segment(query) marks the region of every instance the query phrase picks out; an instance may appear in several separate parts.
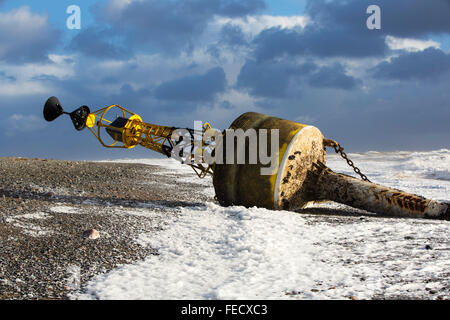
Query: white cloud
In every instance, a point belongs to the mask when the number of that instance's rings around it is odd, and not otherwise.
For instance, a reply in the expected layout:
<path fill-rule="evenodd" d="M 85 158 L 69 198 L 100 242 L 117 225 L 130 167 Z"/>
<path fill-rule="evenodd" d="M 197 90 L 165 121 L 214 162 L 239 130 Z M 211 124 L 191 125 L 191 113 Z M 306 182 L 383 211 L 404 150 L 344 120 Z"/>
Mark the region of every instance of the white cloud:
<path fill-rule="evenodd" d="M 7 96 L 22 95 L 39 94 L 48 93 L 51 89 L 45 81 L 42 81 L 43 78 L 49 78 L 66 79 L 76 74 L 74 69 L 76 64 L 74 55 L 48 55 L 49 62 L 41 63 L 12 64 L 0 63 L 0 70 L 1 70 L 10 76 L 15 78 L 15 81 L 4 82 L 0 82 L 0 95 Z"/>
<path fill-rule="evenodd" d="M 75 74 L 74 68 L 75 64 L 74 59 L 73 61 L 74 56 L 62 55 L 49 55 L 50 62 L 46 63 L 29 63 L 17 65 L 4 63 L 0 63 L 0 69 L 4 71 L 18 79 L 23 81 L 30 80 L 35 77 L 40 76 L 51 76 L 62 79 L 69 77 Z"/>
<path fill-rule="evenodd" d="M 34 82 L 26 82 L 18 83 L 20 82 L 6 83 L 2 83 L 0 86 L 0 96 L 9 96 L 11 97 L 16 96 L 20 96 L 37 94 L 41 94 L 48 93 L 49 89 L 42 83 L 36 81 Z"/>
<path fill-rule="evenodd" d="M 220 104 L 224 102 L 229 102 L 233 106 L 245 112 L 251 109 L 257 109 L 257 104 L 258 98 L 254 97 L 250 95 L 247 92 L 243 92 L 233 89 L 221 94 L 216 101 Z"/>
<path fill-rule="evenodd" d="M 0 60 L 5 60 L 10 62 L 19 63 L 31 61 L 41 61 L 46 59 L 50 47 L 54 46 L 59 34 L 53 30 L 48 22 L 48 17 L 45 15 L 40 15 L 32 12 L 29 6 L 24 6 L 17 9 L 5 12 L 0 12 Z"/>
<path fill-rule="evenodd" d="M 41 16 L 38 14 L 33 14 L 28 6 L 24 6 L 10 11 L 5 13 L 0 12 L 0 26 L 8 26 L 15 25 L 15 28 L 13 30 L 9 30 L 10 33 L 15 34 L 24 33 L 28 34 L 30 30 L 29 29 L 30 25 L 35 29 L 39 29 L 45 27 L 47 24 L 47 16 Z"/>
<path fill-rule="evenodd" d="M 253 37 L 255 36 L 265 29 L 275 27 L 279 27 L 282 29 L 290 29 L 299 27 L 304 28 L 310 20 L 308 16 L 280 16 L 263 15 L 259 16 L 248 16 L 244 18 L 216 18 L 214 24 L 221 26 L 228 24 L 239 26 L 245 34 L 251 35 Z"/>
<path fill-rule="evenodd" d="M 213 106 L 200 106 L 196 111 L 197 119 L 201 119 L 211 121 L 211 125 L 215 128 L 228 128 L 232 121 L 242 114 L 249 111 L 258 112 L 264 112 L 258 105 L 258 101 L 262 99 L 249 95 L 248 93 L 239 91 L 234 89 L 231 89 L 224 93 L 219 95 Z M 206 119 L 205 115 L 208 115 Z"/>
<path fill-rule="evenodd" d="M 430 40 L 425 41 L 416 39 L 406 38 L 399 38 L 391 36 L 386 36 L 386 42 L 390 49 L 397 50 L 405 50 L 411 52 L 423 51 L 427 48 L 431 47 L 436 48 L 440 48 L 440 43 Z"/>
<path fill-rule="evenodd" d="M 177 113 L 171 114 L 170 119 L 171 123 L 178 123 L 191 127 L 194 125 L 193 121 L 200 121 L 209 122 L 214 129 L 223 129 L 228 128 L 232 121 L 242 114 L 250 111 L 264 113 L 264 110 L 257 105 L 261 100 L 260 98 L 254 97 L 245 92 L 243 92 L 233 89 L 217 95 L 215 102 L 198 104 L 193 110 L 191 107 L 187 107 L 187 109 Z"/>
<path fill-rule="evenodd" d="M 138 54 L 127 60 L 106 60 L 92 64 L 89 70 L 79 70 L 88 81 L 98 84 L 98 77 L 105 78 L 114 78 L 118 80 L 116 84 L 107 83 L 99 85 L 112 89 L 115 85 L 119 88 L 126 83 L 131 85 L 136 88 L 150 88 L 158 85 L 164 82 L 194 74 L 203 73 L 216 66 L 210 55 L 206 52 L 204 48 L 198 48 L 188 54 L 184 52 L 176 56 L 165 56 L 162 54 Z"/>

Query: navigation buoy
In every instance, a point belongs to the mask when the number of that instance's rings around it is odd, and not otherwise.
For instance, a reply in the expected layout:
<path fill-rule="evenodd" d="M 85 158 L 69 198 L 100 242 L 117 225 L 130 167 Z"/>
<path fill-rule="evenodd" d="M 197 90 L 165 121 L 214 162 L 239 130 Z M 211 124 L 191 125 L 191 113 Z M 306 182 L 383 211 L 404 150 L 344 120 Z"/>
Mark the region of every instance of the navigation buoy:
<path fill-rule="evenodd" d="M 336 142 L 325 138 L 320 130 L 316 127 L 253 112 L 243 114 L 232 123 L 229 130 L 253 130 L 257 135 L 256 140 L 263 140 L 261 130 L 277 130 L 277 141 L 267 140 L 266 150 L 274 150 L 273 158 L 277 165 L 269 174 L 261 174 L 263 168 L 267 168 L 267 164 L 260 161 L 255 163 L 221 162 L 207 162 L 208 157 L 221 147 L 223 157 L 232 152 L 234 158 L 240 150 L 249 159 L 251 151 L 248 143 L 241 145 L 232 143 L 230 149 L 225 131 L 220 135 L 221 141 L 214 144 L 204 138 L 211 128 L 207 123 L 199 130 L 156 125 L 143 122 L 140 116 L 118 105 L 112 105 L 91 113 L 89 107 L 83 106 L 70 113 L 65 112 L 56 96 L 47 100 L 44 109 L 44 118 L 51 122 L 63 114 L 69 115 L 76 129 L 81 130 L 87 127 L 104 147 L 129 149 L 139 145 L 170 157 L 181 158 L 184 163 L 192 167 L 200 178 L 212 175 L 217 200 L 223 206 L 238 205 L 249 207 L 256 206 L 271 209 L 297 210 L 317 201 L 331 200 L 382 215 L 450 220 L 450 204 L 429 199 L 372 183 L 356 168 Z M 332 147 L 343 155 L 346 160 L 363 179 L 359 179 L 346 175 L 334 172 L 326 166 L 326 147 Z M 109 111 L 115 109 L 121 115 L 112 120 L 108 118 Z M 114 141 L 108 144 L 105 140 L 105 135 Z M 179 145 L 189 146 L 180 151 Z M 197 140 L 200 135 L 201 144 Z"/>

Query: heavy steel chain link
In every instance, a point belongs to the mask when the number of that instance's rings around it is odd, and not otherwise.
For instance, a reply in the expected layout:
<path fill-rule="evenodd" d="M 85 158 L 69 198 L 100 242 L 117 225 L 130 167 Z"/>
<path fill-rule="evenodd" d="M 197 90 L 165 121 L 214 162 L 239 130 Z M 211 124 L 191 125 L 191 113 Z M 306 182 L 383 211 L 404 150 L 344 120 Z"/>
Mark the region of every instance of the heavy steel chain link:
<path fill-rule="evenodd" d="M 325 145 L 326 146 L 334 148 L 335 152 L 341 155 L 341 156 L 354 171 L 356 173 L 360 176 L 363 181 L 371 182 L 367 177 L 365 174 L 363 174 L 359 168 L 355 166 L 353 161 L 349 159 L 347 155 L 344 151 L 344 148 L 337 142 L 333 140 L 329 139 L 325 139 L 324 141 Z"/>

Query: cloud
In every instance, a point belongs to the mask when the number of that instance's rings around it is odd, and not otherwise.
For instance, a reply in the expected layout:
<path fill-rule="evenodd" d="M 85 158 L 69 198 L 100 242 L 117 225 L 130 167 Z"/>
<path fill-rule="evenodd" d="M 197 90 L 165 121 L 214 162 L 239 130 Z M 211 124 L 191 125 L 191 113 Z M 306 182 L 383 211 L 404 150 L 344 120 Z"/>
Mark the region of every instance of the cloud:
<path fill-rule="evenodd" d="M 450 54 L 434 48 L 428 48 L 423 51 L 407 53 L 391 59 L 391 61 L 384 61 L 372 69 L 372 71 L 375 77 L 381 79 L 410 80 L 415 79 L 419 80 L 436 78 L 450 70 Z"/>
<path fill-rule="evenodd" d="M 423 40 L 407 38 L 399 38 L 391 36 L 386 36 L 386 42 L 391 50 L 404 50 L 412 52 L 421 51 L 431 47 L 438 49 L 440 48 L 440 43 L 430 40 Z"/>
<path fill-rule="evenodd" d="M 0 61 L 4 61 L 10 63 L 18 63 L 42 61 L 46 61 L 48 53 L 55 47 L 59 39 L 60 34 L 51 27 L 46 16 L 42 16 L 31 12 L 30 8 L 26 6 L 6 12 L 0 12 Z"/>
<path fill-rule="evenodd" d="M 317 72 L 313 73 L 309 79 L 309 84 L 314 87 L 321 88 L 328 88 L 343 89 L 347 90 L 352 89 L 358 86 L 361 82 L 361 81 L 353 77 L 346 74 L 344 67 L 341 64 L 337 63 L 331 66 L 327 66 L 320 68 Z"/>
<path fill-rule="evenodd" d="M 443 33 L 450 33 L 450 21 L 449 17 L 450 7 L 450 1 L 446 0 L 398 0 L 394 1 L 390 0 L 376 0 L 378 1 L 367 0 L 328 1 L 324 0 L 309 0 L 307 6 L 307 13 L 315 20 L 319 19 L 329 26 L 340 26 L 345 29 L 354 31 L 365 27 L 365 21 L 368 16 L 366 13 L 367 6 L 375 4 L 381 8 L 381 32 L 385 34 L 400 37 L 412 37 Z"/>
<path fill-rule="evenodd" d="M 248 15 L 265 9 L 265 2 L 262 0 L 209 0 L 208 2 L 214 3 L 213 7 L 213 11 L 215 11 L 217 15 L 223 16 L 234 17 L 240 17 Z"/>
<path fill-rule="evenodd" d="M 280 98 L 285 97 L 290 83 L 295 77 L 299 77 L 305 74 L 309 74 L 313 70 L 317 68 L 315 64 L 308 64 L 298 65 L 294 63 L 286 61 L 274 62 L 276 61 L 263 61 L 248 60 L 242 68 L 237 81 L 237 88 L 249 90 L 251 94 L 263 97 Z"/>
<path fill-rule="evenodd" d="M 240 27 L 235 25 L 229 24 L 225 24 L 222 28 L 219 35 L 220 43 L 222 43 L 233 47 L 238 46 L 248 45 L 248 42 L 244 33 Z"/>
<path fill-rule="evenodd" d="M 15 97 L 19 99 L 22 96 L 40 94 L 48 92 L 48 87 L 43 82 L 37 81 L 32 81 L 20 82 L 16 80 L 15 81 L 11 81 L 4 83 L 0 86 L 0 96 L 3 100 L 4 97 Z"/>
<path fill-rule="evenodd" d="M 136 51 L 143 50 L 150 52 L 164 51 L 170 53 L 175 53 L 180 50 L 184 50 L 194 47 L 197 39 L 215 17 L 219 16 L 235 18 L 253 14 L 265 8 L 264 0 L 185 0 L 163 1 L 156 0 L 140 1 L 126 1 L 110 0 L 105 4 L 96 5 L 95 13 L 98 20 L 111 26 L 114 34 L 126 38 L 126 44 Z M 92 39 L 83 39 L 86 43 L 83 47 L 88 47 Z"/>
<path fill-rule="evenodd" d="M 118 104 L 124 106 L 130 106 L 130 108 L 137 108 L 145 104 L 145 101 L 151 97 L 151 92 L 148 88 L 143 88 L 135 89 L 130 83 L 124 83 L 116 93 L 111 96 L 111 103 Z"/>
<path fill-rule="evenodd" d="M 182 78 L 169 81 L 162 84 L 155 89 L 155 98 L 165 100 L 190 101 L 207 101 L 213 99 L 215 94 L 225 91 L 226 83 L 225 73 L 222 68 L 217 67 L 210 70 L 204 74 L 187 76 Z"/>
<path fill-rule="evenodd" d="M 299 64 L 285 59 L 280 61 L 258 61 L 248 60 L 242 68 L 237 81 L 237 87 L 247 89 L 254 95 L 262 97 L 275 98 L 286 98 L 293 94 L 300 94 L 300 88 L 304 88 L 306 84 L 316 88 L 352 89 L 360 84 L 360 80 L 346 74 L 345 68 L 340 63 L 336 63 L 329 66 L 318 67 L 315 63 L 309 62 Z"/>
<path fill-rule="evenodd" d="M 253 37 L 257 35 L 265 29 L 275 28 L 285 29 L 304 28 L 310 20 L 307 16 L 281 16 L 261 15 L 256 16 L 249 16 L 234 18 L 230 18 L 218 17 L 214 22 L 215 24 L 222 25 L 231 25 L 240 28 L 244 33 Z"/>
<path fill-rule="evenodd" d="M 387 0 L 383 0 L 378 3 L 382 10 L 382 27 L 385 32 L 394 36 L 405 37 L 419 37 L 432 34 L 450 34 L 450 21 L 449 17 L 450 11 L 450 1 L 446 0 L 435 0 L 431 1 L 425 0 L 399 0 L 393 1 Z"/>
<path fill-rule="evenodd" d="M 4 125 L 6 132 L 7 136 L 12 136 L 18 133 L 28 132 L 26 133 L 37 131 L 43 129 L 46 125 L 43 119 L 33 115 L 12 114 L 5 122 L 4 120 Z"/>
<path fill-rule="evenodd" d="M 0 79 L 3 79 L 9 82 L 13 82 L 16 81 L 16 77 L 9 75 L 3 71 L 0 71 Z"/>
<path fill-rule="evenodd" d="M 432 46 L 437 46 L 435 42 L 414 38 L 428 36 L 441 33 L 450 34 L 450 1 L 444 0 L 429 1 L 425 0 L 401 0 L 397 1 L 381 0 L 375 3 L 381 7 L 381 30 L 369 30 L 366 26 L 367 15 L 365 10 L 374 2 L 367 0 L 329 1 L 323 0 L 309 0 L 306 6 L 306 13 L 309 17 L 309 21 L 304 28 L 285 28 L 275 27 L 262 31 L 253 41 L 254 55 L 257 59 L 273 59 L 284 55 L 299 56 L 305 55 L 324 58 L 337 57 L 353 58 L 382 57 L 392 48 L 422 48 Z M 386 42 L 386 36 L 391 36 Z M 407 38 L 402 41 L 398 38 Z"/>
<path fill-rule="evenodd" d="M 100 58 L 122 58 L 128 56 L 130 52 L 126 47 L 120 44 L 121 40 L 116 37 L 111 29 L 88 27 L 84 29 L 74 37 L 69 45 L 69 49 L 78 51 L 88 56 Z"/>
<path fill-rule="evenodd" d="M 387 46 L 383 37 L 379 34 L 370 32 L 366 29 L 356 30 L 348 30 L 338 27 L 324 28 L 316 24 L 312 25 L 308 25 L 303 29 L 287 29 L 273 28 L 265 30 L 258 35 L 253 42 L 255 58 L 263 60 L 272 59 L 285 55 L 322 57 L 324 58 L 335 57 L 362 58 L 366 57 L 383 56 L 387 49 Z"/>
<path fill-rule="evenodd" d="M 32 96 L 38 94 L 46 94 L 54 91 L 55 85 L 60 81 L 75 76 L 76 72 L 74 69 L 75 63 L 73 56 L 48 54 L 48 59 L 44 62 L 30 62 L 21 64 L 0 62 L 0 99 L 7 97 L 16 97 L 19 101 L 25 96 Z"/>

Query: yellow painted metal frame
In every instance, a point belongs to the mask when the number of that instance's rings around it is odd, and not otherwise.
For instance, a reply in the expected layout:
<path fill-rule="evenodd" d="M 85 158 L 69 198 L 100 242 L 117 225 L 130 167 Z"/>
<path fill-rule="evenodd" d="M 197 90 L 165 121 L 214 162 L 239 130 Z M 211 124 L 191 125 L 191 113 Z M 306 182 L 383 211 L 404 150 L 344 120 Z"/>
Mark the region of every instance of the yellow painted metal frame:
<path fill-rule="evenodd" d="M 140 116 L 130 111 L 119 105 L 112 105 L 90 113 L 85 124 L 91 132 L 105 148 L 122 148 L 129 149 L 133 148 L 137 145 L 139 145 L 165 155 L 168 155 L 163 151 L 163 146 L 170 141 L 171 146 L 175 142 L 171 140 L 171 136 L 176 128 L 172 127 L 151 124 L 143 122 Z M 208 174 L 213 175 L 213 169 L 214 165 L 208 165 L 203 162 L 203 156 L 205 149 L 209 145 L 203 141 L 201 150 L 198 148 L 188 156 L 189 160 L 193 159 L 197 154 L 197 160 L 199 156 L 203 163 L 198 164 L 186 163 L 187 165 L 191 166 L 197 175 L 201 178 L 205 178 Z M 128 119 L 128 121 L 123 128 L 119 128 L 109 125 L 114 122 L 106 118 L 107 113 L 114 108 L 119 109 L 122 117 Z M 116 139 L 113 143 L 109 144 L 105 143 L 102 138 L 101 133 L 102 128 L 106 129 L 109 128 L 121 134 L 121 141 Z M 203 132 L 212 129 L 208 122 L 203 127 Z"/>

